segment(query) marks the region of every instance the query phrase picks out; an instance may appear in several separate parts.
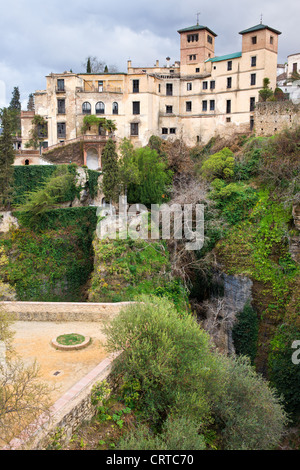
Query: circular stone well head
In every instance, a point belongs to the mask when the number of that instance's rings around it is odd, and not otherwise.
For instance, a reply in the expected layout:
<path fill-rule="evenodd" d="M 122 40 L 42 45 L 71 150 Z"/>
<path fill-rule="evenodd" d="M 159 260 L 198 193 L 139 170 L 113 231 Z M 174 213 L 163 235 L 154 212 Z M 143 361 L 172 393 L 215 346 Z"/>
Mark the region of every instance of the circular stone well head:
<path fill-rule="evenodd" d="M 88 336 L 84 336 L 80 334 L 76 333 L 70 333 L 62 335 L 61 335 L 51 340 L 51 345 L 57 349 L 62 350 L 77 350 L 82 349 L 86 347 L 90 344 L 91 340 L 92 339 Z"/>

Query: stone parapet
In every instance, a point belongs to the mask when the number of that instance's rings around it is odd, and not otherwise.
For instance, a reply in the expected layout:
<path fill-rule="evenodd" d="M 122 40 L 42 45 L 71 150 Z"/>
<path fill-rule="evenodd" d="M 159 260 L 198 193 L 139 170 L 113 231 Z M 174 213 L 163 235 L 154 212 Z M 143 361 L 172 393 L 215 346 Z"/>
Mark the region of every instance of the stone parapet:
<path fill-rule="evenodd" d="M 131 304 L 133 302 L 105 303 L 89 303 L 47 302 L 24 302 L 14 301 L 12 302 L 0 302 L 0 306 L 8 313 L 12 314 L 16 321 L 54 321 L 69 322 L 67 321 L 101 322 L 112 318 L 119 313 L 122 308 Z"/>

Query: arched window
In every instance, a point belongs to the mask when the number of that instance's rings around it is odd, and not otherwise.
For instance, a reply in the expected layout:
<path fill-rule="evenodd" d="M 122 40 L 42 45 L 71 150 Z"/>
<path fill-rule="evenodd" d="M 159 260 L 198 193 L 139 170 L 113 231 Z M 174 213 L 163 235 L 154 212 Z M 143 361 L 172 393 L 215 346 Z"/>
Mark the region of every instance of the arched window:
<path fill-rule="evenodd" d="M 103 102 L 98 102 L 96 105 L 95 110 L 96 108 L 96 114 L 104 114 L 105 112 L 105 106 Z"/>
<path fill-rule="evenodd" d="M 91 104 L 88 102 L 84 102 L 82 106 L 82 113 L 85 114 L 91 114 Z"/>
<path fill-rule="evenodd" d="M 118 103 L 116 102 L 114 102 L 112 106 L 112 113 L 114 114 L 118 114 Z"/>
<path fill-rule="evenodd" d="M 30 163 L 30 162 L 27 158 L 25 161 L 25 165 L 29 165 Z"/>

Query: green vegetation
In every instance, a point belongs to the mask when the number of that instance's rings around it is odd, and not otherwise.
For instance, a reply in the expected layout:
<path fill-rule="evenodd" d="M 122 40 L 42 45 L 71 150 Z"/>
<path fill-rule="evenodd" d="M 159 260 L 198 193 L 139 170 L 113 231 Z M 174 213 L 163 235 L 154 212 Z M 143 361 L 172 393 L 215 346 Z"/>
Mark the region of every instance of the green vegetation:
<path fill-rule="evenodd" d="M 44 189 L 46 183 L 48 183 L 50 179 L 54 174 L 59 175 L 59 174 L 63 175 L 67 168 L 69 173 L 74 176 L 74 184 L 77 166 L 74 163 L 69 165 L 41 165 L 19 166 L 13 166 L 13 175 L 14 179 L 13 184 L 13 204 L 16 206 L 21 204 L 27 202 L 29 197 L 31 197 L 31 193 Z M 94 198 L 98 189 L 99 172 L 85 168 L 88 176 L 88 189 L 91 197 Z M 74 193 L 77 194 L 73 186 L 72 192 L 66 193 L 65 197 L 74 197 Z"/>
<path fill-rule="evenodd" d="M 113 302 L 134 300 L 142 294 L 150 294 L 154 292 L 160 296 L 166 296 L 174 301 L 178 308 L 186 308 L 187 304 L 187 295 L 179 280 L 171 279 L 169 255 L 167 250 L 165 244 L 160 241 L 149 241 L 141 239 L 134 240 L 129 238 L 112 240 L 108 239 L 100 239 L 96 238 L 93 243 L 95 256 L 94 265 L 95 267 L 91 279 L 91 286 L 89 292 L 89 300 L 93 302 Z"/>
<path fill-rule="evenodd" d="M 29 148 L 38 149 L 42 143 L 47 137 L 48 133 L 48 124 L 44 117 L 37 114 L 36 114 L 32 120 L 32 128 L 30 132 L 30 138 L 26 144 L 25 145 L 26 148 Z"/>
<path fill-rule="evenodd" d="M 248 356 L 253 364 L 257 354 L 258 330 L 258 318 L 256 313 L 250 304 L 246 304 L 242 312 L 239 312 L 236 317 L 236 321 L 233 327 L 232 332 L 235 350 L 238 355 Z"/>
<path fill-rule="evenodd" d="M 12 119 L 10 113 L 8 109 L 5 108 L 1 110 L 0 115 L 2 131 L 0 138 L 0 208 L 9 208 L 12 202 L 13 186 L 13 170 L 14 154 L 12 134 L 13 124 Z"/>
<path fill-rule="evenodd" d="M 300 340 L 300 329 L 299 325 L 287 324 L 283 323 L 278 327 L 270 345 L 269 364 L 271 381 L 279 392 L 285 397 L 285 405 L 288 412 L 295 417 L 299 417 L 300 413 L 300 397 L 299 393 L 300 373 L 300 369 L 299 364 L 293 362 L 291 357 L 294 350 L 292 347 L 294 342 Z"/>
<path fill-rule="evenodd" d="M 286 402 L 286 409 L 293 413 L 294 419 L 299 413 L 299 376 L 291 360 L 292 352 L 291 348 L 292 340 L 299 338 L 299 304 L 300 268 L 290 251 L 290 238 L 299 232 L 293 227 L 292 206 L 300 201 L 300 167 L 299 163 L 300 129 L 296 128 L 271 137 L 251 137 L 243 143 L 243 148 L 232 160 L 228 152 L 230 160 L 226 163 L 226 158 L 220 158 L 219 153 L 206 156 L 198 166 L 198 173 L 210 182 L 209 198 L 213 201 L 218 211 L 218 217 L 224 228 L 223 234 L 214 238 L 214 242 L 210 247 L 223 271 L 228 274 L 248 276 L 253 282 L 253 309 L 248 306 L 237 315 L 237 320 L 233 330 L 234 343 L 238 354 L 248 355 L 259 371 L 263 371 L 277 390 L 284 395 Z M 199 257 L 207 256 L 210 252 L 203 250 Z M 286 330 L 291 332 L 287 341 Z M 230 171 L 224 174 L 224 168 Z"/>
<path fill-rule="evenodd" d="M 61 335 L 56 338 L 57 343 L 62 344 L 60 345 L 71 346 L 81 344 L 85 339 L 86 338 L 82 335 L 74 333 L 70 333 L 72 334 L 67 334 Z"/>
<path fill-rule="evenodd" d="M 104 130 L 110 133 L 112 133 L 117 129 L 116 126 L 115 121 L 104 118 L 98 117 L 94 115 L 86 115 L 83 120 L 83 125 L 81 129 L 82 134 L 85 134 L 92 126 L 96 126 L 98 130 L 100 124 L 103 129 Z"/>
<path fill-rule="evenodd" d="M 172 303 L 164 298 L 150 297 L 142 297 L 142 303 L 133 305 L 123 310 L 105 329 L 108 350 L 112 352 L 121 351 L 121 355 L 114 361 L 112 377 L 118 388 L 121 400 L 131 401 L 137 419 L 136 430 L 121 441 L 122 448 L 147 448 L 146 439 L 150 436 L 150 441 L 157 449 L 160 445 L 171 450 L 172 434 L 170 423 L 174 423 L 174 439 L 179 439 L 176 449 L 181 445 L 189 445 L 179 433 L 187 419 L 190 423 L 186 432 L 192 439 L 190 444 L 201 449 L 205 446 L 209 448 L 245 450 L 272 449 L 278 444 L 286 422 L 285 414 L 279 400 L 269 386 L 254 370 L 244 356 L 237 359 L 222 356 L 212 351 L 208 334 L 201 329 L 194 318 L 188 314 L 179 314 Z"/>
<path fill-rule="evenodd" d="M 31 227 L 38 229 L 40 224 L 40 219 L 42 214 L 54 208 L 63 202 L 72 201 L 79 196 L 80 188 L 76 188 L 76 165 L 68 166 L 62 165 L 57 167 L 53 174 L 44 184 L 41 189 L 39 189 L 28 194 L 25 202 L 17 207 L 18 211 L 26 213 L 27 220 Z"/>
<path fill-rule="evenodd" d="M 0 278 L 15 287 L 18 300 L 39 301 L 84 301 L 86 297 L 86 285 L 93 267 L 93 257 L 92 242 L 97 221 L 96 208 L 92 207 L 58 209 L 41 214 L 38 231 L 29 227 L 26 223 L 26 216 L 20 212 L 16 214 L 21 225 L 19 229 L 11 231 L 0 236 L 0 247 L 3 247 L 9 260 L 8 264 L 1 269 Z"/>
<path fill-rule="evenodd" d="M 109 139 L 104 148 L 102 155 L 103 182 L 103 192 L 106 199 L 110 202 L 117 202 L 119 195 L 119 179 L 118 156 L 116 150 L 116 146 L 115 142 L 111 139 Z"/>
<path fill-rule="evenodd" d="M 233 152 L 229 148 L 225 148 L 215 154 L 208 157 L 203 163 L 201 169 L 201 175 L 207 180 L 211 181 L 215 178 L 219 178 L 227 180 L 232 178 L 234 174 L 235 161 Z"/>
<path fill-rule="evenodd" d="M 159 156 L 157 152 L 147 147 L 146 147 L 135 150 L 132 156 L 133 163 L 138 169 L 139 175 L 138 184 L 132 183 L 128 184 L 128 202 L 132 204 L 140 203 L 148 206 L 152 204 L 160 204 L 168 201 L 168 194 L 173 177 L 173 172 L 169 170 L 167 163 L 163 158 Z"/>

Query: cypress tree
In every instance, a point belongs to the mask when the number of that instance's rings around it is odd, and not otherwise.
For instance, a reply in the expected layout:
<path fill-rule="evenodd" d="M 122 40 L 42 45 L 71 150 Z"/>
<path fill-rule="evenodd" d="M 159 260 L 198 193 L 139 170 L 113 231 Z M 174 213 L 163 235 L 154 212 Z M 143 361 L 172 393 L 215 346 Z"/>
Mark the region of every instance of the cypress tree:
<path fill-rule="evenodd" d="M 21 111 L 20 92 L 18 87 L 14 87 L 12 94 L 12 96 L 9 107 L 9 110 L 11 114 L 12 118 L 12 133 L 16 134 L 20 132 L 21 130 L 21 119 L 20 115 Z"/>
<path fill-rule="evenodd" d="M 10 102 L 9 109 L 15 110 L 20 112 L 21 111 L 20 94 L 19 89 L 18 87 L 14 87 L 14 89 L 12 93 L 12 97 Z"/>
<path fill-rule="evenodd" d="M 8 109 L 6 108 L 1 110 L 0 114 L 2 125 L 2 133 L 0 137 L 0 207 L 9 208 L 10 204 L 12 200 L 13 184 L 13 166 L 15 154 L 14 153 L 12 133 L 12 117 Z"/>
<path fill-rule="evenodd" d="M 104 148 L 102 155 L 103 182 L 103 191 L 105 198 L 109 201 L 117 202 L 119 194 L 119 187 L 120 183 L 119 178 L 119 171 L 118 156 L 116 152 L 116 145 L 114 141 L 110 138 L 107 142 Z"/>
<path fill-rule="evenodd" d="M 30 111 L 34 111 L 35 107 L 34 101 L 34 97 L 32 93 L 28 95 L 30 96 L 29 97 L 27 106 L 27 110 Z"/>
<path fill-rule="evenodd" d="M 90 57 L 88 57 L 87 62 L 86 72 L 89 73 L 91 73 L 92 72 L 91 67 L 91 62 Z"/>

